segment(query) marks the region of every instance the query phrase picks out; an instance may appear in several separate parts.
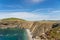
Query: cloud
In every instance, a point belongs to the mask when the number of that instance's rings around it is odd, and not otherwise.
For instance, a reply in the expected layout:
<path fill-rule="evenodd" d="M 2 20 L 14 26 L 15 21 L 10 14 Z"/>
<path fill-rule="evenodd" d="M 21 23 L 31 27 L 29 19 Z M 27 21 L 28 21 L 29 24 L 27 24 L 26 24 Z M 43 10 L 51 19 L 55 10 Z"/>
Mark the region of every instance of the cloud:
<path fill-rule="evenodd" d="M 39 13 L 48 17 L 47 20 L 60 20 L 60 10 L 56 10 L 51 8 L 46 8 L 48 9 L 38 9 L 31 12 L 38 13 Z M 42 16 L 45 18 L 46 18 L 47 17 Z M 47 19 L 43 19 L 45 20 Z"/>
<path fill-rule="evenodd" d="M 32 0 L 33 3 L 39 3 L 44 1 L 46 0 Z"/>
<path fill-rule="evenodd" d="M 60 15 L 60 10 L 53 10 L 55 11 L 51 11 L 51 13 L 59 13 Z"/>
<path fill-rule="evenodd" d="M 53 15 L 54 14 L 58 14 L 56 15 L 60 14 L 60 10 L 55 9 L 51 8 L 46 8 L 42 9 L 37 9 L 31 12 L 38 13 L 45 14 L 49 14 Z"/>
<path fill-rule="evenodd" d="M 44 13 L 43 9 L 38 9 L 38 10 L 35 10 L 31 12 L 0 12 L 0 19 L 2 19 L 2 18 L 16 17 L 16 18 L 21 18 L 21 19 L 30 20 L 30 21 L 36 21 L 36 20 L 60 20 L 60 10 L 51 10 L 51 9 L 48 9 L 49 12 L 48 13 Z M 41 13 L 41 10 L 42 10 L 42 13 Z M 45 10 L 45 9 L 44 9 Z M 40 11 L 40 12 L 39 11 Z M 39 12 L 39 13 L 38 12 Z"/>
<path fill-rule="evenodd" d="M 4 9 L 2 8 L 11 9 L 22 9 L 24 7 L 20 5 L 15 5 L 11 4 L 9 5 L 5 4 L 4 6 L 4 4 L 0 4 L 0 8 Z"/>
<path fill-rule="evenodd" d="M 14 17 L 23 19 L 30 20 L 41 20 L 48 19 L 49 16 L 45 15 L 32 13 L 28 12 L 9 12 L 11 13 L 8 12 L 6 13 L 0 13 L 0 18 L 5 18 Z"/>
<path fill-rule="evenodd" d="M 52 8 L 46 8 L 42 9 L 37 9 L 31 12 L 45 12 L 43 11 L 47 12 L 45 11 L 50 12 L 54 9 Z"/>
<path fill-rule="evenodd" d="M 23 6 L 19 5 L 4 5 L 5 7 L 14 8 L 23 8 Z"/>
<path fill-rule="evenodd" d="M 11 11 L 9 12 L 14 11 L 15 13 L 15 11 L 19 12 L 20 11 L 30 11 L 30 9 L 25 9 L 23 6 L 19 5 L 12 5 L 14 4 L 10 5 L 5 4 L 7 5 L 2 4 L 4 5 L 0 5 L 0 12 L 3 11 L 3 12 L 8 11 L 6 12 Z"/>
<path fill-rule="evenodd" d="M 29 4 L 35 4 L 35 5 L 39 3 L 41 3 L 47 0 L 26 0 L 25 2 Z"/>

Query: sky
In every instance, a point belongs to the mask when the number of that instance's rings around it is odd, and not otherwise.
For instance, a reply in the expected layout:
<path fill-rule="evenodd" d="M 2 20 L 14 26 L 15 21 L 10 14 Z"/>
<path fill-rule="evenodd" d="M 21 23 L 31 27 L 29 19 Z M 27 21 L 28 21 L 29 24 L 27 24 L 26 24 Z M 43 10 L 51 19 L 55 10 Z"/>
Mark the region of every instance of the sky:
<path fill-rule="evenodd" d="M 18 18 L 27 20 L 31 21 L 42 20 L 60 20 L 60 0 L 0 0 L 0 19 L 5 18 L 15 17 Z"/>

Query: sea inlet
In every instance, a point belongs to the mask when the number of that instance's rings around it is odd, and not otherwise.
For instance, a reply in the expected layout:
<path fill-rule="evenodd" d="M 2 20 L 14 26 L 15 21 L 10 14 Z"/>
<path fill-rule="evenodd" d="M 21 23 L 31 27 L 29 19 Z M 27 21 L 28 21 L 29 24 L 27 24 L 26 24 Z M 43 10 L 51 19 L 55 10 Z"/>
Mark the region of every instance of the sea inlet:
<path fill-rule="evenodd" d="M 11 28 L 1 29 L 0 27 L 0 40 L 28 40 L 28 38 L 26 30 L 24 28 L 20 29 L 22 28 Z"/>

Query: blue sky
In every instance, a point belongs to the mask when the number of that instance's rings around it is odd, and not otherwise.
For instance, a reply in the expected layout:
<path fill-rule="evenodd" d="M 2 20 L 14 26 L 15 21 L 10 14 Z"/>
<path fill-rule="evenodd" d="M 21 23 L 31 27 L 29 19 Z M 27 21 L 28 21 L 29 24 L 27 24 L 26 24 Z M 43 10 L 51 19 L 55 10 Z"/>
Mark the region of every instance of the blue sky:
<path fill-rule="evenodd" d="M 24 19 L 29 20 L 60 20 L 60 0 L 0 0 L 0 19 L 4 18 L 13 17 Z"/>

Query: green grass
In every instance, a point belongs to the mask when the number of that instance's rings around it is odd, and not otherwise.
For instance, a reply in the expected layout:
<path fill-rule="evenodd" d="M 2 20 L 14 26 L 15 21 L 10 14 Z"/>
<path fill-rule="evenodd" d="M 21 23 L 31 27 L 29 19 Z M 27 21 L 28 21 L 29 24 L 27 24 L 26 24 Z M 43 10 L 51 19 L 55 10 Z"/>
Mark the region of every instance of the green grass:
<path fill-rule="evenodd" d="M 5 18 L 1 20 L 20 20 L 25 21 L 25 20 L 17 18 Z"/>

